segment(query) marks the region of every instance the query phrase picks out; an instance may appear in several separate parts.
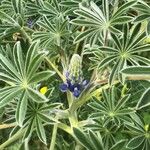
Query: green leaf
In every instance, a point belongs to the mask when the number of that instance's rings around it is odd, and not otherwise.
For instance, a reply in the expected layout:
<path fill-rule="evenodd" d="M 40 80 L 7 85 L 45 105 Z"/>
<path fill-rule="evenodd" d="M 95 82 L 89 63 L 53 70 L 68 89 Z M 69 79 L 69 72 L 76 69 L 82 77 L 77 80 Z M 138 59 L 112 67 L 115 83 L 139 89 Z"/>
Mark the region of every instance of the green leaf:
<path fill-rule="evenodd" d="M 120 64 L 120 60 L 118 61 L 117 61 L 115 65 L 113 67 L 109 77 L 109 83 L 111 86 L 115 78 L 115 74 L 116 75 Z"/>
<path fill-rule="evenodd" d="M 47 70 L 49 71 L 44 71 L 34 74 L 33 76 L 29 81 L 29 83 L 37 83 L 41 81 L 47 80 L 47 79 L 55 74 L 55 72 L 53 71 Z"/>
<path fill-rule="evenodd" d="M 88 27 L 90 26 L 95 27 L 99 27 L 99 23 L 96 23 L 89 20 L 79 19 L 75 19 L 70 22 L 71 23 L 77 25 L 83 26 L 87 26 Z"/>
<path fill-rule="evenodd" d="M 104 52 L 112 54 L 113 53 L 118 53 L 118 50 L 114 48 L 110 47 L 105 47 L 107 46 L 103 47 L 98 48 Z"/>
<path fill-rule="evenodd" d="M 118 35 L 122 34 L 122 32 L 114 27 L 112 26 L 110 26 L 109 29 L 113 34 L 120 34 Z"/>
<path fill-rule="evenodd" d="M 17 105 L 16 116 L 16 120 L 19 126 L 22 126 L 23 124 L 23 122 L 25 118 L 27 107 L 27 96 L 25 91 L 23 91 L 21 97 L 20 96 L 19 101 Z"/>
<path fill-rule="evenodd" d="M 56 32 L 56 29 L 55 28 L 47 18 L 48 17 L 44 17 L 44 21 L 43 22 L 41 21 L 37 22 L 38 25 L 47 30 L 52 32 Z"/>
<path fill-rule="evenodd" d="M 38 117 L 36 117 L 36 128 L 37 134 L 40 140 L 45 144 L 47 144 L 46 140 L 46 136 L 44 128 L 42 123 Z"/>
<path fill-rule="evenodd" d="M 59 103 L 51 103 L 53 104 L 48 104 L 41 107 L 39 110 L 44 111 L 53 109 L 58 108 L 63 104 Z"/>
<path fill-rule="evenodd" d="M 106 66 L 110 63 L 113 62 L 114 59 L 115 61 L 116 57 L 114 54 L 113 56 L 109 56 L 104 59 L 99 63 L 98 68 L 100 69 Z"/>
<path fill-rule="evenodd" d="M 1 69 L 0 72 L 0 80 L 5 82 L 9 84 L 9 82 L 12 82 L 15 83 L 19 81 L 14 78 L 10 76 L 8 75 L 10 74 L 4 73 L 3 73 Z"/>
<path fill-rule="evenodd" d="M 25 134 L 23 135 L 23 139 L 26 139 L 30 137 L 33 131 L 34 127 L 35 119 L 33 118 L 31 119 L 30 119 L 26 128 Z"/>
<path fill-rule="evenodd" d="M 150 15 L 148 14 L 143 14 L 138 16 L 137 16 L 134 21 L 135 22 L 140 22 L 146 19 L 150 18 Z"/>
<path fill-rule="evenodd" d="M 22 14 L 23 9 L 22 4 L 22 0 L 10 0 L 12 1 L 12 5 L 14 10 L 16 14 L 20 14 L 18 13 Z"/>
<path fill-rule="evenodd" d="M 46 123 L 51 124 L 55 124 L 53 123 L 59 122 L 57 120 L 52 117 L 48 115 L 46 115 L 42 113 L 38 113 L 38 117 L 43 121 Z"/>
<path fill-rule="evenodd" d="M 28 80 L 34 75 L 38 68 L 41 64 L 42 60 L 43 60 L 44 56 L 43 54 L 38 54 L 34 57 L 33 58 L 30 62 L 30 63 L 28 67 L 27 76 L 27 80 Z"/>
<path fill-rule="evenodd" d="M 15 26 L 19 26 L 17 22 L 4 12 L 0 11 L 0 19 L 1 19 L 9 23 L 10 24 L 14 25 Z"/>
<path fill-rule="evenodd" d="M 112 33 L 111 35 L 118 49 L 122 49 L 122 47 L 121 43 L 119 39 L 116 35 Z"/>
<path fill-rule="evenodd" d="M 131 1 L 130 1 L 121 6 L 115 13 L 114 15 L 113 13 L 113 18 L 111 19 L 113 19 L 123 14 L 125 11 L 131 7 L 136 3 L 138 2 L 134 0 L 133 0 Z"/>
<path fill-rule="evenodd" d="M 95 150 L 91 143 L 91 142 L 86 134 L 83 134 L 85 133 L 80 130 L 76 128 L 73 128 L 73 131 L 77 139 L 83 146 L 89 150 Z"/>
<path fill-rule="evenodd" d="M 104 22 L 99 15 L 95 13 L 89 9 L 85 7 L 84 7 L 81 5 L 78 6 L 82 9 L 80 10 L 73 11 L 76 12 L 74 13 L 84 18 L 86 18 L 92 20 L 94 22 L 100 23 L 100 25 L 103 21 Z"/>
<path fill-rule="evenodd" d="M 114 144 L 110 149 L 111 150 L 123 150 L 121 149 L 125 147 L 125 142 L 126 144 L 127 140 L 121 140 L 119 141 L 116 143 L 115 142 L 115 146 Z"/>
<path fill-rule="evenodd" d="M 23 78 L 24 74 L 24 70 L 25 72 L 24 67 L 24 61 L 22 60 L 24 60 L 21 47 L 20 42 L 17 42 L 14 47 L 13 49 L 13 53 L 14 61 L 18 71 L 22 76 Z"/>
<path fill-rule="evenodd" d="M 126 74 L 130 74 L 137 75 L 135 74 L 141 75 L 145 74 L 149 75 L 150 73 L 150 67 L 148 66 L 131 66 L 133 67 L 129 67 L 123 70 L 122 69 L 122 73 Z"/>
<path fill-rule="evenodd" d="M 130 32 L 131 32 L 131 36 L 130 37 L 126 44 L 127 44 L 127 48 L 129 49 L 133 46 L 132 45 L 135 47 L 136 46 L 132 44 L 137 40 L 138 36 L 141 37 L 139 33 L 141 27 L 141 23 L 137 24 L 136 27 L 135 25 L 133 30 L 132 33 L 131 30 L 127 32 Z"/>
<path fill-rule="evenodd" d="M 90 140 L 93 144 L 95 148 L 95 150 L 104 150 L 103 145 L 102 145 L 100 137 L 96 136 L 93 131 L 89 130 L 89 134 Z"/>
<path fill-rule="evenodd" d="M 3 68 L 4 70 L 5 68 L 5 70 L 8 74 L 16 79 L 21 81 L 21 76 L 19 74 L 16 69 L 6 57 L 1 54 L 0 55 L 0 63 Z"/>
<path fill-rule="evenodd" d="M 31 87 L 28 87 L 27 92 L 30 98 L 34 101 L 38 103 L 48 102 L 49 100 L 43 95 L 39 92 L 30 88 Z"/>
<path fill-rule="evenodd" d="M 29 68 L 28 68 L 32 60 L 35 56 L 38 50 L 39 45 L 39 41 L 37 42 L 38 41 L 34 42 L 33 42 L 29 48 L 27 54 L 26 55 L 25 66 L 26 72 L 29 72 Z"/>
<path fill-rule="evenodd" d="M 130 140 L 128 144 L 127 143 L 127 147 L 131 149 L 136 148 L 140 146 L 144 140 L 145 139 L 141 136 L 138 136 Z"/>
<path fill-rule="evenodd" d="M 12 89 L 10 91 L 9 90 L 7 94 L 6 92 L 6 95 L 1 96 L 0 99 L 0 108 L 4 107 L 6 105 L 10 102 L 14 100 L 12 99 L 16 97 L 16 95 L 21 94 L 19 93 L 23 90 L 21 89 L 20 88 L 16 86 L 16 87 Z"/>
<path fill-rule="evenodd" d="M 95 31 L 95 29 L 91 28 L 93 29 L 89 29 L 84 32 L 79 34 L 75 39 L 74 42 L 77 43 L 92 35 Z"/>
<path fill-rule="evenodd" d="M 105 16 L 107 21 L 109 20 L 109 12 L 110 14 L 109 9 L 109 2 L 105 0 L 102 0 L 102 4 L 104 15 Z"/>
<path fill-rule="evenodd" d="M 147 65 L 150 65 L 150 59 L 148 59 L 144 57 L 137 55 L 132 55 L 136 61 L 137 60 L 139 62 L 141 62 Z"/>
<path fill-rule="evenodd" d="M 106 19 L 103 13 L 99 7 L 92 1 L 90 2 L 92 10 L 93 10 L 105 23 Z M 109 14 L 109 12 L 106 13 Z M 107 17 L 107 19 L 108 19 L 108 18 Z"/>
<path fill-rule="evenodd" d="M 133 21 L 133 17 L 127 16 L 122 16 L 118 17 L 112 20 L 111 23 L 112 25 L 121 24 L 127 23 L 131 21 L 132 19 Z"/>
<path fill-rule="evenodd" d="M 139 101 L 138 102 L 137 106 L 136 107 L 137 109 L 141 109 L 150 105 L 150 88 L 148 88 L 142 95 Z"/>
<path fill-rule="evenodd" d="M 131 49 L 130 51 L 131 55 L 132 53 L 136 53 L 141 52 L 150 51 L 150 44 L 146 44 L 146 45 L 139 46 L 136 48 Z"/>

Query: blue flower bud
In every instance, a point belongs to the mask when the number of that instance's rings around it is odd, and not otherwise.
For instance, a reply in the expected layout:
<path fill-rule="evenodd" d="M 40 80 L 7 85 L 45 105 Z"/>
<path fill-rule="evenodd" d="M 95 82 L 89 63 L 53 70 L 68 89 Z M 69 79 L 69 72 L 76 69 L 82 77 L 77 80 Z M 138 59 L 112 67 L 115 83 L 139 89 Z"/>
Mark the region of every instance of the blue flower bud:
<path fill-rule="evenodd" d="M 85 87 L 88 83 L 87 79 L 86 81 L 85 79 L 82 83 L 83 86 Z"/>
<path fill-rule="evenodd" d="M 62 92 L 66 92 L 68 89 L 68 85 L 64 83 L 60 85 L 60 89 Z"/>
<path fill-rule="evenodd" d="M 30 18 L 27 22 L 27 26 L 30 28 L 32 28 L 33 24 L 33 22 Z"/>
<path fill-rule="evenodd" d="M 68 89 L 72 92 L 74 91 L 74 85 L 69 81 L 71 80 L 67 80 Z"/>
<path fill-rule="evenodd" d="M 76 88 L 78 87 L 74 88 L 74 90 L 73 94 L 75 97 L 79 97 L 79 96 L 81 92 L 81 91 Z"/>

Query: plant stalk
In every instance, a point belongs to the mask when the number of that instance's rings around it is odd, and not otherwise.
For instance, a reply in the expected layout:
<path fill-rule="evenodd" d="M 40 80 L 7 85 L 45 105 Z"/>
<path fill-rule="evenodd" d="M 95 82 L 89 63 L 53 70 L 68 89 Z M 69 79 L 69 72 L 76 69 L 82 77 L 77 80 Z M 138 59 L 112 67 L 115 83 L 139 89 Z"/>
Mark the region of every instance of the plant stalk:
<path fill-rule="evenodd" d="M 56 141 L 57 131 L 58 127 L 58 123 L 54 124 L 52 136 L 51 142 L 49 150 L 54 150 Z"/>
<path fill-rule="evenodd" d="M 80 45 L 80 42 L 78 43 L 77 44 L 74 52 L 75 54 L 78 53 L 78 49 Z M 81 29 L 81 33 L 82 32 L 85 30 L 85 26 L 84 25 Z"/>
<path fill-rule="evenodd" d="M 22 27 L 20 30 L 20 31 L 22 35 L 25 39 L 27 39 L 30 44 L 32 43 L 32 39 L 30 37 Z"/>
<path fill-rule="evenodd" d="M 18 131 L 18 132 L 6 141 L 2 144 L 0 146 L 0 150 L 2 150 L 6 147 L 9 146 L 9 145 L 17 140 L 22 137 L 25 131 L 25 128 Z"/>
<path fill-rule="evenodd" d="M 45 59 L 47 62 L 55 71 L 64 82 L 66 81 L 65 77 L 64 77 L 54 64 L 52 63 L 48 57 L 45 57 Z"/>

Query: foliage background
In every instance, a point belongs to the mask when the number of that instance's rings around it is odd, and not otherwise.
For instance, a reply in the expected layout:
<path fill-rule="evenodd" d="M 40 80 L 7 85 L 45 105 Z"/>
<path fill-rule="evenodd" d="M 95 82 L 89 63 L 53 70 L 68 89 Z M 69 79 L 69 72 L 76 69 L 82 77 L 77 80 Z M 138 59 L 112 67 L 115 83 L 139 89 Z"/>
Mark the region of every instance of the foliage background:
<path fill-rule="evenodd" d="M 0 144 L 0 149 L 13 150 L 33 150 L 49 150 L 78 150 L 82 149 L 97 150 L 150 150 L 150 47 L 150 4 L 148 0 L 84 0 L 1 0 L 0 3 Z M 69 79 L 74 88 L 72 92 L 67 86 L 67 91 L 63 92 L 61 87 L 62 83 L 68 86 L 66 79 Z M 66 76 L 66 71 L 76 76 L 73 77 L 81 77 L 80 81 Z M 85 79 L 89 83 L 80 89 L 74 83 L 81 87 Z M 75 92 L 79 92 L 78 97 Z"/>

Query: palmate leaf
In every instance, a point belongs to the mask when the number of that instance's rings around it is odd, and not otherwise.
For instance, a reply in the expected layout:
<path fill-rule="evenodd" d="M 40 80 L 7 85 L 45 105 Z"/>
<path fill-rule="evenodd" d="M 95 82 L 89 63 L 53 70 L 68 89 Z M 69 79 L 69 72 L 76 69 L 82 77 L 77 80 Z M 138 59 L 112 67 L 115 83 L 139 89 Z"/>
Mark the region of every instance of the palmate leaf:
<path fill-rule="evenodd" d="M 130 132 L 132 132 L 136 133 L 136 136 L 132 136 L 132 139 L 128 142 L 127 147 L 133 149 L 133 148 L 142 149 L 140 148 L 147 150 L 149 149 L 150 143 L 149 145 L 150 140 L 149 138 L 150 134 L 148 130 L 145 127 L 144 121 L 140 118 L 139 118 L 137 114 L 133 113 L 132 115 L 131 113 L 132 122 L 125 122 L 126 127 L 128 128 Z"/>
<path fill-rule="evenodd" d="M 69 25 L 69 21 L 70 20 L 66 19 L 60 17 L 53 20 L 48 19 L 47 17 L 44 17 L 39 21 L 36 23 L 44 30 L 42 31 L 38 31 L 33 34 L 33 39 L 34 41 L 39 40 L 41 41 L 40 44 L 42 47 L 46 47 L 50 44 L 51 45 L 56 45 L 60 46 L 60 44 L 65 40 L 63 39 L 68 39 L 68 36 L 70 36 L 70 33 L 68 29 L 70 28 Z"/>
<path fill-rule="evenodd" d="M 82 131 L 76 128 L 73 128 L 74 133 L 79 142 L 87 149 L 90 150 L 104 150 L 102 145 L 100 141 L 93 132 L 94 131 L 89 131 L 89 138 L 87 134 L 86 134 Z"/>
<path fill-rule="evenodd" d="M 112 69 L 110 73 L 109 80 L 109 84 L 111 85 L 115 79 L 117 77 L 123 84 L 125 79 L 124 77 L 121 73 L 120 71 L 128 66 L 129 62 L 132 65 L 138 65 L 141 63 L 145 65 L 150 65 L 150 61 L 146 58 L 138 55 L 139 52 L 149 52 L 150 50 L 150 44 L 141 44 L 141 42 L 145 37 L 145 32 L 143 32 L 139 33 L 138 31 L 140 30 L 141 26 L 142 25 L 138 24 L 133 28 L 133 30 L 129 36 L 129 30 L 127 25 L 124 25 L 123 31 L 124 33 L 123 38 L 119 38 L 121 37 L 112 33 L 113 45 L 112 47 L 104 46 L 99 47 L 100 50 L 93 54 L 97 57 L 97 53 L 102 53 L 106 54 L 106 58 L 102 59 L 103 58 L 98 58 L 101 59 L 100 64 L 97 60 L 98 65 L 98 69 L 103 69 L 103 67 L 112 66 Z"/>
<path fill-rule="evenodd" d="M 46 124 L 51 124 L 58 123 L 58 121 L 53 117 L 55 116 L 51 115 L 54 109 L 56 109 L 61 105 L 57 103 L 55 103 L 47 104 L 43 102 L 44 103 L 40 103 L 40 104 L 33 101 L 30 100 L 32 99 L 28 99 L 27 111 L 27 115 L 25 116 L 24 125 L 23 123 L 23 128 L 26 128 L 26 130 L 24 134 L 24 139 L 26 138 L 30 138 L 32 134 L 32 133 L 34 130 L 37 134 L 40 140 L 45 144 L 47 144 L 46 140 L 46 136 L 44 126 Z"/>
<path fill-rule="evenodd" d="M 23 53 L 20 42 L 17 42 L 14 46 L 13 50 L 13 54 L 11 60 L 7 57 L 0 54 L 0 66 L 2 67 L 0 74 L 1 77 L 0 80 L 4 81 L 9 84 L 10 87 L 8 87 L 0 89 L 0 102 L 1 106 L 0 107 L 3 107 L 8 104 L 14 99 L 18 99 L 17 104 L 17 109 L 15 110 L 16 114 L 15 118 L 19 126 L 23 126 L 24 124 L 28 103 L 28 99 L 32 100 L 38 103 L 42 103 L 50 101 L 49 100 L 46 96 L 41 94 L 39 91 L 35 90 L 35 83 L 37 84 L 38 83 L 49 78 L 50 77 L 55 73 L 49 70 L 41 72 L 37 72 L 38 68 L 41 64 L 44 58 L 44 54 L 38 52 L 38 42 L 32 43 L 29 49 L 28 50 L 26 55 Z"/>
<path fill-rule="evenodd" d="M 87 32 L 88 31 L 93 29 L 93 32 L 97 33 L 97 35 L 103 34 L 101 33 L 104 31 L 109 31 L 115 33 L 120 33 L 120 31 L 114 27 L 118 24 L 123 24 L 132 20 L 133 18 L 129 16 L 125 16 L 123 15 L 124 13 L 125 12 L 137 2 L 135 1 L 125 3 L 122 7 L 118 8 L 117 12 L 114 14 L 110 15 L 109 12 L 109 4 L 104 0 L 102 2 L 103 10 L 101 10 L 92 0 L 90 3 L 90 8 L 87 8 L 81 4 L 79 6 L 80 10 L 76 10 L 73 12 L 79 16 L 79 18 L 75 19 L 72 20 L 71 23 L 77 25 L 88 27 L 87 31 L 83 31 L 86 33 L 80 33 L 76 39 L 75 37 L 75 43 L 79 42 L 86 38 L 88 38 L 90 39 L 95 37 L 89 37 L 92 35 Z M 78 38 L 81 36 L 83 38 Z M 84 35 L 84 36 L 81 35 L 85 34 Z M 96 41 L 95 39 L 94 41 Z"/>
<path fill-rule="evenodd" d="M 120 126 L 122 121 L 123 119 L 124 121 L 125 115 L 127 118 L 127 115 L 132 113 L 133 111 L 133 110 L 126 107 L 126 103 L 129 101 L 130 97 L 130 95 L 126 95 L 123 97 L 118 97 L 116 93 L 117 93 L 117 90 L 114 86 L 108 90 L 103 90 L 102 93 L 102 98 L 101 100 L 97 100 L 97 99 L 90 103 L 89 106 L 96 111 L 92 113 L 90 117 L 91 118 L 95 118 L 97 120 L 102 117 L 104 116 L 104 119 L 105 125 L 109 124 L 112 120 L 112 123 L 115 127 L 115 125 Z"/>

